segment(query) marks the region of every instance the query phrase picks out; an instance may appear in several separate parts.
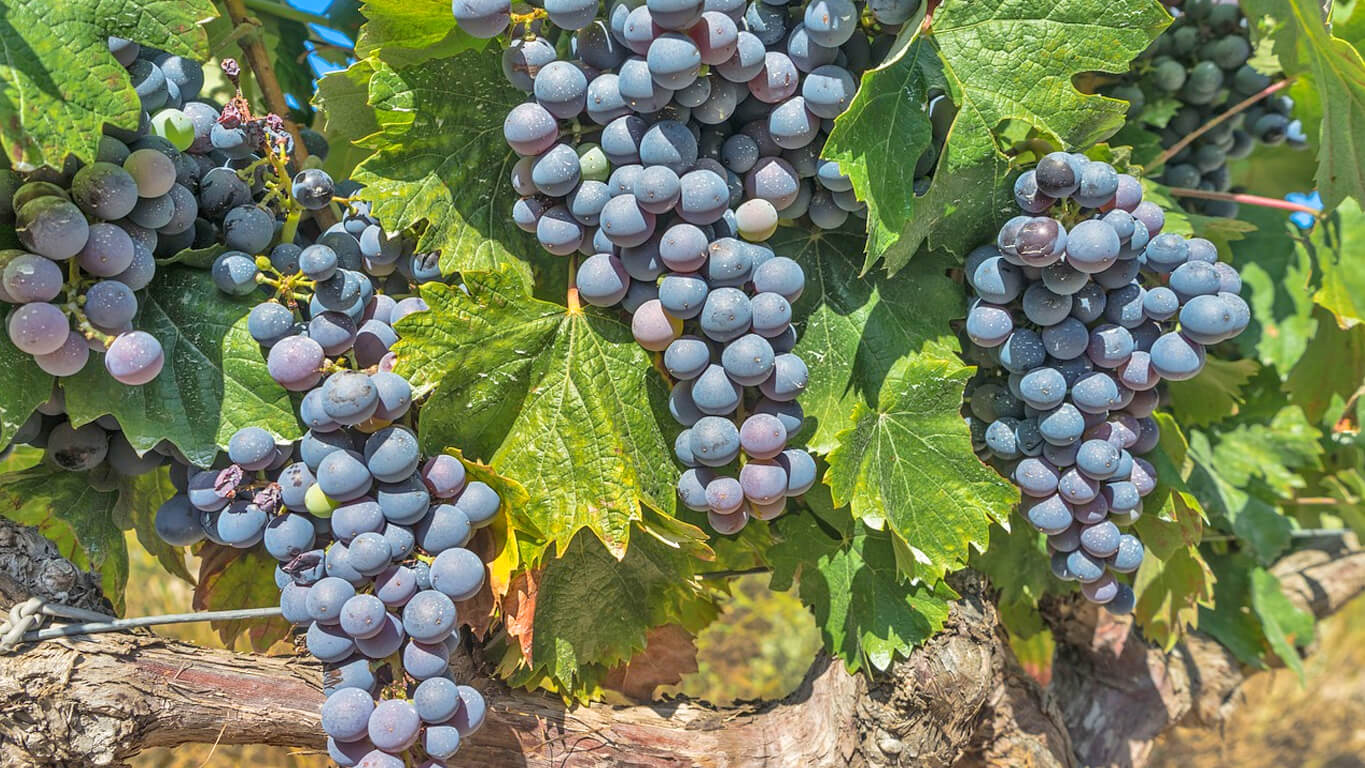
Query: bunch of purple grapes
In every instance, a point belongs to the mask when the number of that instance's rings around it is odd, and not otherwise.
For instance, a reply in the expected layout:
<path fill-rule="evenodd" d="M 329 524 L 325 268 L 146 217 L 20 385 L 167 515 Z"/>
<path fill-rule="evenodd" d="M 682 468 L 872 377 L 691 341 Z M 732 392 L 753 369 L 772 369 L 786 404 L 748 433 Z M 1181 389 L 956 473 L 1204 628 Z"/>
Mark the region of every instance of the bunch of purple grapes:
<path fill-rule="evenodd" d="M 1004 224 L 995 244 L 978 247 L 966 259 L 965 274 L 973 293 L 965 328 L 983 372 L 968 391 L 969 421 L 975 448 L 1024 491 L 1022 511 L 1033 526 L 1046 534 L 1056 577 L 1080 582 L 1085 596 L 1117 613 L 1131 612 L 1135 594 L 1113 574 L 1134 572 L 1145 551 L 1137 536 L 1122 531 L 1142 514 L 1142 499 L 1156 487 L 1156 468 L 1140 456 L 1156 447 L 1160 432 L 1152 415 L 1158 406 L 1161 380 L 1183 381 L 1198 375 L 1205 363 L 1207 347 L 1236 337 L 1250 322 L 1249 306 L 1240 298 L 1241 278 L 1208 240 L 1164 232 L 1164 211 L 1143 196 L 1139 180 L 1081 154 L 1049 153 L 1016 181 L 1015 200 L 1025 213 Z"/>
<path fill-rule="evenodd" d="M 800 8 L 783 3 L 698 0 L 617 0 L 600 20 L 595 2 L 552 2 L 514 23 L 506 0 L 456 0 L 453 11 L 464 30 L 488 38 L 512 27 L 518 34 L 502 56 L 506 78 L 533 98 L 512 109 L 504 123 L 504 137 L 521 159 L 512 170 L 515 221 L 553 254 L 586 256 L 574 275 L 577 294 L 588 303 L 630 311 L 635 339 L 661 359 L 674 381 L 669 410 L 684 428 L 675 442 L 675 456 L 687 467 L 677 488 L 686 507 L 708 513 L 713 528 L 725 534 L 739 531 L 752 516 L 768 520 L 784 512 L 787 498 L 806 492 L 816 478 L 812 456 L 787 445 L 805 421 L 796 399 L 808 382 L 808 368 L 796 354 L 791 305 L 805 288 L 801 266 L 763 245 L 781 222 L 807 218 L 818 227 L 835 228 L 865 211 L 837 163 L 820 157 L 827 133 L 855 96 L 859 75 L 888 51 L 896 30 L 916 12 L 918 0 L 856 4 L 848 0 L 818 0 Z M 568 59 L 560 59 L 554 42 L 560 30 L 572 30 Z M 931 146 L 921 163 L 927 175 L 938 155 Z"/>
<path fill-rule="evenodd" d="M 816 0 L 803 7 L 764 0 L 615 0 L 599 20 L 595 1 L 553 1 L 514 22 L 509 0 L 454 0 L 453 11 L 464 31 L 490 38 L 510 29 L 515 33 L 502 57 L 506 79 L 534 97 L 511 111 L 504 124 L 507 141 L 522 158 L 512 171 L 512 185 L 523 198 L 514 205 L 513 219 L 552 253 L 593 255 L 642 246 L 680 224 L 707 233 L 706 241 L 729 235 L 759 242 L 770 237 L 781 220 L 808 219 L 821 228 L 838 228 L 851 215 L 867 215 L 837 163 L 819 157 L 833 122 L 852 103 L 860 75 L 889 52 L 897 30 L 916 12 L 920 0 L 883 0 L 864 4 L 846 0 Z M 568 59 L 561 59 L 555 43 L 562 29 L 571 31 Z"/>
<path fill-rule="evenodd" d="M 1140 120 L 1149 107 L 1164 109 L 1173 99 L 1180 108 L 1162 124 L 1159 133 L 1162 146 L 1168 149 L 1247 98 L 1262 92 L 1275 81 L 1248 63 L 1253 53 L 1248 21 L 1238 4 L 1208 0 L 1188 0 L 1179 3 L 1167 2 L 1176 19 L 1135 62 L 1131 71 L 1104 93 L 1129 102 L 1128 120 Z M 1293 99 L 1283 94 L 1274 94 L 1212 127 L 1165 162 L 1160 181 L 1170 186 L 1220 192 L 1232 190 L 1232 177 L 1226 161 L 1248 156 L 1258 143 L 1270 146 L 1285 144 L 1298 150 L 1308 145 L 1301 121 L 1293 118 Z M 1239 206 L 1230 200 L 1206 200 L 1184 197 L 1180 202 L 1186 209 L 1214 216 L 1235 217 Z"/>
<path fill-rule="evenodd" d="M 340 765 L 405 766 L 400 755 L 408 750 L 425 765 L 441 766 L 482 723 L 486 704 L 476 689 L 455 683 L 448 668 L 449 655 L 459 642 L 456 602 L 472 598 L 484 584 L 485 566 L 466 546 L 477 529 L 494 521 L 502 501 L 489 485 L 468 479 L 462 462 L 448 455 L 422 457 L 415 432 L 403 423 L 412 403 L 409 383 L 394 373 L 345 370 L 333 374 L 305 396 L 301 410 L 310 430 L 296 443 L 280 444 L 262 427 L 243 427 L 230 438 L 226 457 L 207 470 L 183 467 L 172 475 L 180 492 L 162 505 L 154 519 L 158 535 L 175 546 L 187 546 L 206 538 L 220 545 L 246 549 L 261 544 L 279 562 L 275 574 L 285 619 L 305 629 L 306 648 L 324 663 L 327 698 L 322 711 L 330 755 Z"/>

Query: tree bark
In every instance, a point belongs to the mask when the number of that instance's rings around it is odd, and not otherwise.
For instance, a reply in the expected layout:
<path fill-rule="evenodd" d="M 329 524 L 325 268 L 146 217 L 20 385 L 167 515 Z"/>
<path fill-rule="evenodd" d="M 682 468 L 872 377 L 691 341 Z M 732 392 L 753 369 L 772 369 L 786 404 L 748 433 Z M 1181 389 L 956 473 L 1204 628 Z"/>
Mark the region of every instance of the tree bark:
<path fill-rule="evenodd" d="M 557 698 L 508 688 L 476 672 L 477 660 L 467 655 L 456 660 L 457 674 L 485 692 L 491 705 L 488 723 L 464 747 L 456 764 L 522 768 L 748 768 L 852 766 L 856 768 L 1014 766 L 1057 768 L 1098 765 L 1142 766 L 1155 736 L 1175 724 L 1213 726 L 1223 717 L 1246 671 L 1212 639 L 1193 634 L 1170 655 L 1148 648 L 1130 623 L 1072 601 L 1058 606 L 1058 657 L 1053 682 L 1046 689 L 1025 674 L 1009 650 L 983 580 L 965 573 L 955 585 L 962 595 L 942 633 L 882 675 L 849 675 L 840 662 L 821 655 L 796 693 L 779 702 L 724 708 L 683 700 L 636 706 L 589 705 L 566 709 Z M 320 666 L 310 661 L 206 649 L 140 632 L 64 639 L 26 646 L 0 660 L 0 768 L 67 768 L 121 765 L 144 748 L 193 742 L 246 743 L 322 748 Z M 79 572 L 35 531 L 0 520 L 0 604 L 11 605 L 33 595 L 106 611 L 94 577 Z M 1365 550 L 1296 552 L 1275 568 L 1292 600 L 1319 615 L 1328 615 L 1365 588 Z"/>

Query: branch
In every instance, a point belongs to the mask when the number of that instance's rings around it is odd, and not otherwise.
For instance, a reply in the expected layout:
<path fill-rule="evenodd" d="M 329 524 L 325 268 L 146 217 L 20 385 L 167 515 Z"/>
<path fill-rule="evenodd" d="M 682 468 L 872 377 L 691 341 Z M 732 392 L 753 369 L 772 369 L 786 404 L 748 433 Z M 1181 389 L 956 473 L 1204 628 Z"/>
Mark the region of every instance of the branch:
<path fill-rule="evenodd" d="M 297 169 L 303 169 L 308 153 L 297 125 L 289 116 L 290 112 L 277 77 L 270 62 L 270 57 L 257 31 L 242 36 L 239 43 L 243 56 L 261 88 L 268 109 L 283 120 L 286 128 L 294 138 L 292 156 Z M 225 6 L 232 24 L 238 28 L 251 23 L 243 0 L 225 0 Z"/>
<path fill-rule="evenodd" d="M 946 629 L 911 656 L 872 678 L 848 674 L 841 663 L 821 655 L 796 693 L 779 702 L 722 708 L 685 700 L 624 707 L 597 704 L 566 709 L 557 697 L 509 689 L 479 673 L 478 651 L 451 659 L 457 676 L 486 692 L 490 705 L 489 723 L 462 748 L 461 765 L 516 766 L 520 768 L 675 768 L 679 766 L 861 768 L 1027 765 L 1043 768 L 1143 764 L 1151 739 L 1171 725 L 1213 725 L 1244 675 L 1236 661 L 1212 640 L 1195 634 L 1168 656 L 1146 647 L 1130 624 L 1074 601 L 1058 605 L 1059 654 L 1053 684 L 1045 690 L 1023 672 L 1010 651 L 982 578 L 966 572 L 952 583 L 963 598 L 954 604 Z M 25 647 L 21 654 L 0 657 L 0 767 L 120 766 L 145 747 L 214 741 L 319 748 L 320 665 L 310 661 L 208 650 L 142 633 L 66 639 Z M 7 605 L 32 595 L 102 609 L 95 578 L 81 574 L 36 532 L 0 519 L 0 597 Z M 1365 553 L 1358 549 L 1297 552 L 1275 567 L 1291 598 L 1322 616 L 1365 589 Z"/>

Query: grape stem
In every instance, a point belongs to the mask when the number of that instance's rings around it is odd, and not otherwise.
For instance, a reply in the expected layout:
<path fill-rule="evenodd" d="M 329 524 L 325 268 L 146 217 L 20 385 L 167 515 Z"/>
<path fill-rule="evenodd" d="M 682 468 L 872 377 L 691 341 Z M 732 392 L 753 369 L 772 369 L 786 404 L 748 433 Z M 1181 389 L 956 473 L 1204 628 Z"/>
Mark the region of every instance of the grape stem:
<path fill-rule="evenodd" d="M 713 580 L 726 579 L 746 575 L 762 573 L 770 573 L 772 569 L 766 566 L 757 566 L 752 568 L 733 570 L 724 570 L 698 573 L 697 577 L 704 580 Z"/>
<path fill-rule="evenodd" d="M 1163 152 L 1148 166 L 1147 170 L 1159 168 L 1199 137 L 1213 128 L 1247 109 L 1251 106 L 1278 91 L 1286 88 L 1294 82 L 1296 78 L 1290 77 L 1272 84 L 1258 92 L 1238 103 L 1189 134 Z"/>
<path fill-rule="evenodd" d="M 569 259 L 568 286 L 566 300 L 569 313 L 574 314 L 578 314 L 582 311 L 580 298 L 576 283 L 576 275 L 578 267 L 578 255 L 574 252 Z"/>
<path fill-rule="evenodd" d="M 247 63 L 251 69 L 260 87 L 268 109 L 282 119 L 286 129 L 293 137 L 293 158 L 297 167 L 301 169 L 309 155 L 297 125 L 289 116 L 290 112 L 277 77 L 270 63 L 269 54 L 261 40 L 259 29 L 253 29 L 251 33 L 242 35 L 238 42 Z M 253 23 L 249 18 L 244 0 L 223 0 L 231 22 L 239 28 L 246 24 L 259 28 L 259 23 Z"/>
<path fill-rule="evenodd" d="M 305 24 L 315 24 L 325 27 L 331 27 L 332 22 L 325 16 L 304 11 L 270 0 L 243 0 L 243 5 L 254 11 L 278 18 L 290 20 Z"/>
<path fill-rule="evenodd" d="M 1286 200 L 1242 193 L 1229 193 L 1177 187 L 1166 190 L 1173 196 L 1213 200 L 1220 200 L 1297 212 L 1306 213 L 1316 218 L 1320 218 L 1324 212 L 1309 206 L 1290 202 Z"/>

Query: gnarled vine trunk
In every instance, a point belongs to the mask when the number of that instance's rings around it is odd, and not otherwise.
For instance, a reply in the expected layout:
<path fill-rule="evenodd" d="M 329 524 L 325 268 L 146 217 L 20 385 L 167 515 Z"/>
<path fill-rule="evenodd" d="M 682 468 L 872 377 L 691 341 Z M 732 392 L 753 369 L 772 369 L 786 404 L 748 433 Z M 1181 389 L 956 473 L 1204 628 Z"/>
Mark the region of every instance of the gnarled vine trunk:
<path fill-rule="evenodd" d="M 489 723 L 461 751 L 460 764 L 509 768 L 855 767 L 1022 766 L 1053 768 L 1099 765 L 1142 766 L 1155 736 L 1175 724 L 1213 726 L 1226 714 L 1245 672 L 1231 655 L 1210 639 L 1195 634 L 1168 655 L 1147 647 L 1130 624 L 1076 603 L 1060 603 L 1054 612 L 1060 651 L 1052 683 L 1045 689 L 1024 673 L 1009 650 L 982 581 L 967 575 L 945 631 L 882 676 L 849 675 L 839 662 L 820 656 L 797 691 L 780 702 L 726 709 L 685 701 L 618 707 L 595 705 L 567 709 L 554 697 L 507 689 L 474 671 L 475 661 L 467 655 L 454 661 L 459 674 L 490 695 Z M 142 633 L 51 640 L 0 658 L 0 768 L 118 766 L 144 748 L 193 742 L 248 743 L 320 748 L 320 667 L 309 661 L 206 649 Z M 102 602 L 95 580 L 75 569 L 36 531 L 0 521 L 0 604 L 8 606 L 33 595 L 93 609 Z M 1340 548 L 1297 552 L 1275 567 L 1292 599 L 1320 616 L 1329 614 L 1365 588 L 1365 550 Z"/>

